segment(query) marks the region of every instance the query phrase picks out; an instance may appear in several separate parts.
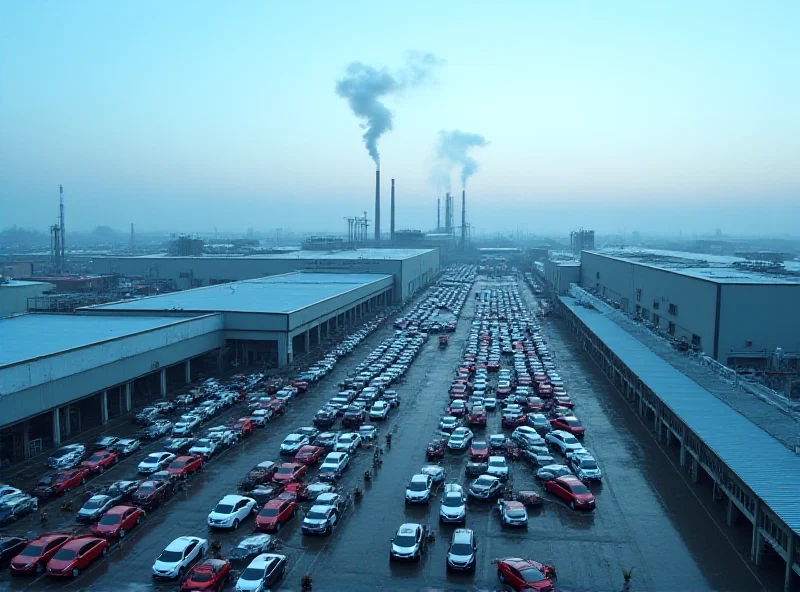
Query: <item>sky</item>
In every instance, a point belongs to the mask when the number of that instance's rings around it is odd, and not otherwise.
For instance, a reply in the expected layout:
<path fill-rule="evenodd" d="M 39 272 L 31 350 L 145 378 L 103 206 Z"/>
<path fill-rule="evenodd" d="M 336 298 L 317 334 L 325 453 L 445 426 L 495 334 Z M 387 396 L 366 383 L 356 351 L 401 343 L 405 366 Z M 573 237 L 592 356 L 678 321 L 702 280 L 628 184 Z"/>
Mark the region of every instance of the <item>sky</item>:
<path fill-rule="evenodd" d="M 374 211 L 374 164 L 363 144 L 360 123 L 334 88 L 352 61 L 396 70 L 411 52 L 430 52 L 442 60 L 430 80 L 385 99 L 394 116 L 393 129 L 380 138 L 384 229 L 388 229 L 389 179 L 397 178 L 397 228 L 434 228 L 438 188 L 430 182 L 440 130 L 457 130 L 484 135 L 489 144 L 471 151 L 480 166 L 467 185 L 467 218 L 476 233 L 515 229 L 546 236 L 584 227 L 603 232 L 723 232 L 743 234 L 796 234 L 800 210 L 800 3 L 795 1 L 537 2 L 405 1 L 401 3 L 330 1 L 265 2 L 145 1 L 132 2 L 5 0 L 0 21 L 0 228 L 16 225 L 45 229 L 56 220 L 59 183 L 65 187 L 68 231 L 106 225 L 121 229 L 195 232 L 282 229 L 346 232 L 345 217 Z M 453 188 L 460 191 L 459 171 L 452 170 Z"/>

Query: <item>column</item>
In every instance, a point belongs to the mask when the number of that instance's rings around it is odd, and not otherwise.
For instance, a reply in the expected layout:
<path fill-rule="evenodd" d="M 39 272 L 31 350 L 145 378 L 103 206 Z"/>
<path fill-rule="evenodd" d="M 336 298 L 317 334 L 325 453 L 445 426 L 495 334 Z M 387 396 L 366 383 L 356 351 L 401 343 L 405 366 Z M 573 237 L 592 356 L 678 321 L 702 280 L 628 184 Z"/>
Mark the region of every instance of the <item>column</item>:
<path fill-rule="evenodd" d="M 760 499 L 756 498 L 754 512 L 753 511 L 754 518 L 751 547 L 751 560 L 757 565 L 759 565 L 761 553 L 763 546 L 764 540 L 760 530 L 760 517 L 761 509 L 760 507 L 761 503 Z"/>
<path fill-rule="evenodd" d="M 793 568 L 792 567 L 795 559 L 796 547 L 796 537 L 790 529 L 789 533 L 789 537 L 787 553 L 787 561 L 784 585 L 784 592 L 791 592 L 791 588 Z"/>
<path fill-rule="evenodd" d="M 165 397 L 167 394 L 167 383 L 166 368 L 162 368 L 160 371 L 160 393 L 161 397 Z"/>
<path fill-rule="evenodd" d="M 728 526 L 732 526 L 738 519 L 739 511 L 735 504 L 733 503 L 733 499 L 729 496 L 727 501 L 726 516 L 726 521 Z"/>
<path fill-rule="evenodd" d="M 337 331 L 340 327 L 340 314 L 337 314 L 335 318 L 335 327 Z"/>
<path fill-rule="evenodd" d="M 109 418 L 108 409 L 108 391 L 104 391 L 101 395 L 101 423 L 106 424 Z"/>
<path fill-rule="evenodd" d="M 319 323 L 316 328 L 316 333 L 317 333 L 316 337 L 317 345 L 318 345 L 318 347 L 321 342 L 321 326 Z"/>
<path fill-rule="evenodd" d="M 53 439 L 54 446 L 59 446 L 61 442 L 60 412 L 60 408 L 57 408 L 52 411 L 52 417 Z"/>
<path fill-rule="evenodd" d="M 64 414 L 65 416 L 64 433 L 67 437 L 71 436 L 71 405 L 66 405 L 64 408 L 65 413 Z"/>
<path fill-rule="evenodd" d="M 682 437 L 680 444 L 680 466 L 683 467 L 686 465 L 686 458 L 687 452 L 685 443 L 683 438 Z"/>
<path fill-rule="evenodd" d="M 30 433 L 30 429 L 29 420 L 25 420 L 23 423 L 23 454 L 25 459 L 29 458 Z"/>
<path fill-rule="evenodd" d="M 307 354 L 310 350 L 310 332 L 311 331 L 307 330 L 304 333 L 304 354 Z"/>
<path fill-rule="evenodd" d="M 278 354 L 278 367 L 285 367 L 289 363 L 288 354 L 288 348 L 287 344 L 291 339 L 287 333 L 281 333 L 278 338 L 277 342 Z"/>
<path fill-rule="evenodd" d="M 691 481 L 696 484 L 698 482 L 699 472 L 699 464 L 696 458 L 692 457 L 690 461 L 690 465 L 689 469 Z"/>
<path fill-rule="evenodd" d="M 191 376 L 191 359 L 187 359 L 185 363 L 185 380 L 186 384 L 191 384 L 192 381 Z"/>
<path fill-rule="evenodd" d="M 132 400 L 133 382 L 129 380 L 124 386 L 124 390 L 125 404 L 124 409 L 126 412 L 130 412 L 132 408 Z"/>

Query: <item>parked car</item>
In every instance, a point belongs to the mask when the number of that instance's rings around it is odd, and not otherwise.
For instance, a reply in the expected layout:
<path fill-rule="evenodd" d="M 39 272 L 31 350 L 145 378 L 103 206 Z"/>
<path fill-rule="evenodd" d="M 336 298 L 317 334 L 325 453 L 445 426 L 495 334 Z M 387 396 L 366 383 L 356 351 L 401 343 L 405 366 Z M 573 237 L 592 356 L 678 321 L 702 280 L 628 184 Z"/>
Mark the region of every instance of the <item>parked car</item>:
<path fill-rule="evenodd" d="M 0 502 L 0 524 L 9 523 L 38 510 L 38 498 L 24 493 L 20 491 L 21 492 L 3 496 Z"/>
<path fill-rule="evenodd" d="M 81 444 L 71 444 L 60 448 L 53 452 L 47 460 L 47 466 L 51 468 L 61 470 L 70 469 L 78 465 L 82 460 L 86 453 L 86 447 Z"/>
<path fill-rule="evenodd" d="M 524 504 L 519 501 L 509 500 L 500 500 L 498 503 L 498 509 L 500 513 L 502 524 L 510 526 L 527 526 L 528 522 L 528 515 Z"/>
<path fill-rule="evenodd" d="M 509 476 L 509 467 L 506 458 L 502 456 L 490 456 L 488 460 L 488 465 L 487 474 L 497 477 L 503 480 L 507 479 Z"/>
<path fill-rule="evenodd" d="M 40 498 L 45 498 L 64 494 L 75 488 L 84 484 L 89 476 L 89 471 L 85 468 L 81 467 L 79 468 L 66 470 L 53 473 L 49 473 L 41 477 L 33 493 Z"/>
<path fill-rule="evenodd" d="M 350 456 L 347 452 L 331 452 L 325 457 L 318 473 L 318 478 L 324 480 L 334 480 L 340 477 L 349 464 Z"/>
<path fill-rule="evenodd" d="M 294 461 L 308 465 L 313 465 L 320 461 L 325 453 L 323 448 L 311 445 L 305 445 L 298 450 L 294 457 Z"/>
<path fill-rule="evenodd" d="M 577 477 L 583 482 L 594 481 L 600 481 L 602 478 L 602 473 L 596 461 L 592 456 L 570 454 L 567 459 L 567 463 Z"/>
<path fill-rule="evenodd" d="M 169 483 L 161 481 L 151 480 L 146 480 L 141 483 L 132 496 L 132 502 L 137 505 L 147 510 L 154 508 L 160 504 L 171 490 Z"/>
<path fill-rule="evenodd" d="M 256 502 L 253 498 L 237 495 L 225 495 L 208 516 L 207 521 L 208 526 L 214 528 L 228 528 L 237 529 L 241 521 L 256 511 Z"/>
<path fill-rule="evenodd" d="M 153 577 L 161 579 L 175 579 L 182 576 L 190 565 L 198 558 L 204 556 L 208 550 L 208 540 L 193 536 L 181 536 L 171 542 L 161 553 L 152 566 Z"/>
<path fill-rule="evenodd" d="M 472 442 L 469 450 L 470 458 L 473 462 L 477 462 L 488 461 L 490 455 L 489 444 L 484 440 Z"/>
<path fill-rule="evenodd" d="M 220 592 L 231 576 L 231 562 L 227 560 L 214 558 L 209 558 L 195 564 L 182 580 L 180 585 L 179 592 L 197 592 L 211 590 L 215 592 Z"/>
<path fill-rule="evenodd" d="M 306 465 L 299 463 L 284 463 L 279 465 L 272 478 L 273 482 L 286 485 L 285 484 L 297 481 L 302 481 L 308 470 Z"/>
<path fill-rule="evenodd" d="M 446 566 L 448 570 L 461 571 L 474 571 L 476 563 L 477 545 L 473 531 L 465 528 L 459 528 L 454 531 L 446 557 Z"/>
<path fill-rule="evenodd" d="M 264 484 L 269 482 L 277 469 L 278 464 L 272 461 L 262 461 L 247 473 L 245 477 L 239 485 L 239 489 L 246 491 L 250 491 L 259 485 Z"/>
<path fill-rule="evenodd" d="M 338 522 L 340 510 L 334 505 L 318 502 L 316 502 L 305 515 L 302 525 L 302 530 L 303 534 L 330 534 Z"/>
<path fill-rule="evenodd" d="M 111 497 L 115 504 L 129 500 L 134 492 L 138 487 L 139 483 L 138 481 L 126 481 L 122 480 L 112 483 L 106 490 L 104 495 Z"/>
<path fill-rule="evenodd" d="M 585 434 L 586 427 L 581 423 L 579 419 L 573 416 L 560 416 L 549 421 L 554 430 L 560 430 L 571 434 L 576 437 L 581 437 Z"/>
<path fill-rule="evenodd" d="M 552 581 L 556 577 L 555 569 L 533 560 L 517 558 L 504 558 L 496 561 L 498 578 L 502 584 L 506 585 L 516 592 L 528 591 L 543 592 L 553 592 L 554 588 Z"/>
<path fill-rule="evenodd" d="M 164 440 L 161 445 L 164 450 L 176 454 L 185 454 L 194 444 L 195 440 L 194 438 L 178 437 L 172 437 Z"/>
<path fill-rule="evenodd" d="M 144 427 L 137 432 L 137 436 L 141 439 L 148 440 L 159 438 L 167 434 L 171 433 L 173 426 L 173 422 L 163 419 L 158 419 L 148 426 Z"/>
<path fill-rule="evenodd" d="M 289 455 L 293 456 L 304 446 L 309 444 L 309 438 L 305 435 L 296 433 L 292 433 L 285 438 L 280 446 L 280 455 Z"/>
<path fill-rule="evenodd" d="M 433 485 L 433 481 L 429 475 L 417 474 L 412 476 L 406 487 L 405 500 L 406 503 L 429 503 L 431 492 Z"/>
<path fill-rule="evenodd" d="M 103 514 L 101 518 L 91 527 L 91 531 L 97 536 L 124 538 L 129 531 L 143 520 L 145 516 L 145 511 L 136 506 L 118 505 L 111 508 Z"/>
<path fill-rule="evenodd" d="M 275 548 L 277 540 L 273 535 L 262 533 L 258 533 L 249 536 L 240 541 L 235 547 L 230 550 L 228 557 L 232 564 L 237 567 L 248 565 L 256 556 L 270 551 Z"/>
<path fill-rule="evenodd" d="M 82 523 L 91 523 L 97 520 L 108 510 L 114 505 L 114 498 L 103 494 L 98 494 L 90 497 L 83 505 L 78 512 L 75 520 Z"/>
<path fill-rule="evenodd" d="M 22 551 L 29 543 L 28 539 L 16 536 L 0 536 L 0 565 L 4 566 L 8 562 Z"/>
<path fill-rule="evenodd" d="M 426 548 L 427 542 L 425 530 L 423 529 L 422 525 L 414 523 L 407 523 L 401 525 L 391 541 L 390 554 L 390 559 L 419 561 Z"/>
<path fill-rule="evenodd" d="M 118 453 L 120 456 L 125 457 L 131 455 L 139 449 L 141 444 L 140 440 L 136 439 L 119 439 L 112 447 L 112 451 Z"/>
<path fill-rule="evenodd" d="M 287 562 L 287 557 L 284 555 L 266 553 L 256 557 L 240 575 L 235 587 L 236 592 L 259 592 L 271 589 L 285 574 Z"/>
<path fill-rule="evenodd" d="M 106 539 L 93 536 L 75 537 L 62 546 L 53 556 L 47 564 L 47 575 L 53 577 L 68 577 L 77 578 L 83 570 L 87 568 L 92 562 L 108 553 L 108 543 Z"/>
<path fill-rule="evenodd" d="M 93 446 L 95 450 L 109 450 L 120 438 L 113 436 L 103 436 L 97 439 Z"/>
<path fill-rule="evenodd" d="M 444 486 L 444 490 L 441 498 L 439 516 L 439 522 L 456 523 L 464 523 L 466 519 L 466 496 L 461 485 L 453 483 L 449 483 Z"/>
<path fill-rule="evenodd" d="M 377 440 L 377 427 L 373 425 L 369 424 L 365 424 L 359 427 L 359 435 L 363 441 L 371 442 Z"/>
<path fill-rule="evenodd" d="M 186 455 L 178 457 L 171 462 L 167 469 L 168 472 L 181 478 L 185 478 L 201 470 L 203 465 L 203 458 L 197 455 Z"/>
<path fill-rule="evenodd" d="M 80 466 L 85 468 L 92 474 L 102 474 L 105 470 L 118 462 L 119 458 L 119 454 L 112 451 L 102 450 L 98 450 L 91 455 L 87 460 L 81 462 Z"/>
<path fill-rule="evenodd" d="M 572 510 L 580 510 L 591 511 L 595 509 L 595 500 L 594 496 L 582 482 L 577 477 L 570 475 L 565 475 L 545 482 L 544 485 L 547 492 L 551 493 L 569 505 Z"/>
<path fill-rule="evenodd" d="M 358 433 L 352 432 L 346 432 L 339 435 L 333 450 L 339 452 L 346 452 L 352 455 L 361 445 L 361 438 Z"/>
<path fill-rule="evenodd" d="M 448 440 L 447 448 L 453 451 L 459 451 L 467 449 L 471 443 L 473 438 L 473 433 L 469 428 L 463 427 L 458 427 L 452 434 Z"/>
<path fill-rule="evenodd" d="M 468 492 L 470 496 L 479 499 L 490 499 L 500 494 L 502 490 L 502 483 L 499 478 L 488 474 L 485 474 L 480 476 L 469 485 Z"/>
<path fill-rule="evenodd" d="M 577 439 L 571 434 L 567 432 L 559 430 L 555 430 L 545 435 L 545 440 L 552 448 L 556 448 L 563 454 L 565 454 L 572 450 L 575 450 L 583 447 Z"/>
<path fill-rule="evenodd" d="M 281 526 L 296 515 L 297 505 L 295 501 L 285 500 L 273 499 L 265 504 L 256 517 L 255 526 L 257 530 L 266 531 L 276 531 L 280 530 Z"/>
<path fill-rule="evenodd" d="M 155 452 L 150 454 L 141 461 L 138 466 L 137 469 L 139 473 L 150 474 L 167 468 L 176 458 L 175 454 L 168 452 Z"/>
<path fill-rule="evenodd" d="M 43 573 L 48 562 L 62 546 L 73 539 L 73 536 L 66 534 L 45 534 L 29 542 L 16 557 L 12 557 L 9 568 L 12 576 Z"/>
<path fill-rule="evenodd" d="M 191 455 L 197 455 L 205 459 L 209 458 L 217 451 L 217 445 L 215 441 L 209 438 L 199 438 L 187 452 Z"/>

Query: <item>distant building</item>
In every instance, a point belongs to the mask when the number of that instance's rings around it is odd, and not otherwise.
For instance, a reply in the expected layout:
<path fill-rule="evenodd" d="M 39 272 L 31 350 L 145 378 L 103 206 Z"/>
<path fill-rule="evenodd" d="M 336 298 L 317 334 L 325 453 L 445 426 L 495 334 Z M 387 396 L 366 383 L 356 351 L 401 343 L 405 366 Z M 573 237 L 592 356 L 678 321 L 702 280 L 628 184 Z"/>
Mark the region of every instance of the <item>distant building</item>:
<path fill-rule="evenodd" d="M 28 299 L 39 297 L 45 292 L 54 289 L 53 285 L 49 283 L 36 281 L 4 280 L 0 279 L 0 317 L 3 317 L 27 312 L 28 308 Z"/>

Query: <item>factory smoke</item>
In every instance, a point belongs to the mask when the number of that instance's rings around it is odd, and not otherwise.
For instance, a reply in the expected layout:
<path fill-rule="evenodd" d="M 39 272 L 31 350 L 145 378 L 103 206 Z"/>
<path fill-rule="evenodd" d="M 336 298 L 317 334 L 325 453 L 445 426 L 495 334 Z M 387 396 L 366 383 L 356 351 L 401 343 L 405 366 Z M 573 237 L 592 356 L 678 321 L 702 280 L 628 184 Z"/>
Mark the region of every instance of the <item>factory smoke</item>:
<path fill-rule="evenodd" d="M 481 135 L 458 130 L 450 131 L 441 130 L 439 134 L 439 142 L 437 148 L 438 165 L 434 171 L 434 175 L 446 174 L 449 178 L 449 171 L 454 166 L 459 166 L 461 170 L 461 178 L 462 188 L 466 186 L 467 181 L 478 169 L 478 162 L 468 154 L 472 148 L 487 146 L 489 142 Z"/>
<path fill-rule="evenodd" d="M 425 83 L 431 79 L 434 68 L 441 63 L 440 59 L 429 53 L 409 53 L 405 65 L 401 70 L 393 73 L 386 68 L 378 69 L 372 66 L 356 61 L 347 66 L 344 77 L 336 82 L 336 91 L 339 96 L 346 99 L 353 113 L 363 121 L 362 126 L 366 131 L 363 135 L 364 143 L 370 156 L 380 168 L 380 156 L 378 148 L 378 141 L 383 134 L 392 129 L 393 114 L 381 100 L 386 97 Z"/>

